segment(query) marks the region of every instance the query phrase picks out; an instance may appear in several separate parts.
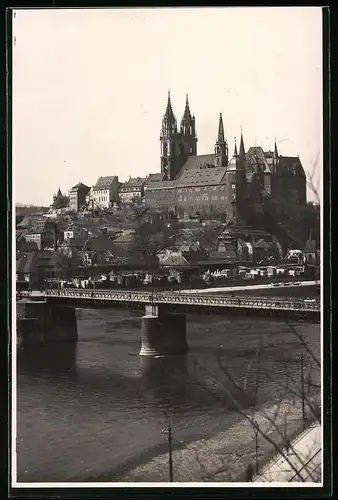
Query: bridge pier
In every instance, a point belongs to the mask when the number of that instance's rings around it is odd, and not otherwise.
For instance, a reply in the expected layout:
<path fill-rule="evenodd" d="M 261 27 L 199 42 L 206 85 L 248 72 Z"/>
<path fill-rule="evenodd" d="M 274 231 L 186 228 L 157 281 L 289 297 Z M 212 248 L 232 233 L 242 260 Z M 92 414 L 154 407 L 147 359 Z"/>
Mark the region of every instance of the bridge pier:
<path fill-rule="evenodd" d="M 188 350 L 188 346 L 186 336 L 186 318 L 184 314 L 170 314 L 161 312 L 159 305 L 145 306 L 145 315 L 141 319 L 141 326 L 142 330 L 141 335 L 141 349 L 139 354 L 142 356 L 152 356 L 176 354 L 186 354 Z"/>
<path fill-rule="evenodd" d="M 17 303 L 17 342 L 23 347 L 26 345 L 39 344 L 56 341 L 77 341 L 77 324 L 75 308 L 55 306 L 43 301 L 24 300 Z"/>

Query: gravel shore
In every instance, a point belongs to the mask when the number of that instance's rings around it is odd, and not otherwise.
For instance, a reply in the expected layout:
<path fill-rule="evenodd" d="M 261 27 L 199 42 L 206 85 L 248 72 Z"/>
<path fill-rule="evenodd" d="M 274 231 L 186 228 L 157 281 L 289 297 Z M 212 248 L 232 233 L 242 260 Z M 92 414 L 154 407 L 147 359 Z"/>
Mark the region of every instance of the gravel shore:
<path fill-rule="evenodd" d="M 284 435 L 286 422 L 287 436 L 301 430 L 302 418 L 302 405 L 299 399 L 285 399 L 279 404 L 265 404 L 259 408 L 246 413 L 247 417 L 237 414 L 234 422 L 226 432 L 220 432 L 211 438 L 194 441 L 183 447 L 179 445 L 175 451 L 175 440 L 173 455 L 174 482 L 224 482 L 243 481 L 243 473 L 250 463 L 255 469 L 256 457 L 256 443 L 254 430 L 251 421 L 256 421 L 261 431 L 265 434 L 275 443 L 280 442 Z M 125 475 L 118 479 L 122 482 L 168 482 L 168 453 L 160 453 L 149 461 L 132 469 Z M 261 435 L 258 435 L 258 457 L 261 465 L 276 452 L 275 446 Z M 314 398 L 319 404 L 319 395 Z"/>

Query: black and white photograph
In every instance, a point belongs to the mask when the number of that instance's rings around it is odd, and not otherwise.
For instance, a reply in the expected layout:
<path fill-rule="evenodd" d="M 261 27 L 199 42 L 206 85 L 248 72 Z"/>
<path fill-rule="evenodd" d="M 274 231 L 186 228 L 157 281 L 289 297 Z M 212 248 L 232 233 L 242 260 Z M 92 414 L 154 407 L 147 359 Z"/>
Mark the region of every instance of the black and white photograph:
<path fill-rule="evenodd" d="M 227 487 L 323 487 L 323 456 L 331 453 L 323 444 L 323 180 L 327 167 L 323 150 L 323 10 L 319 7 L 154 8 L 12 9 L 11 66 L 12 279 L 11 404 L 11 488 L 172 486 Z"/>

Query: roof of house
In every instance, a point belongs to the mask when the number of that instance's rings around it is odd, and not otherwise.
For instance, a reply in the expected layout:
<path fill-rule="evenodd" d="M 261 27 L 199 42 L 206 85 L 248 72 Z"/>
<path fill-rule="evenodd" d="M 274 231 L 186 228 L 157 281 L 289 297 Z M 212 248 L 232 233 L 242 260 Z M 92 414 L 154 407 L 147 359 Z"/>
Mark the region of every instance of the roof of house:
<path fill-rule="evenodd" d="M 133 234 L 122 234 L 115 239 L 114 238 L 114 243 L 117 244 L 128 244 L 134 242 L 135 238 L 135 235 Z"/>
<path fill-rule="evenodd" d="M 172 189 L 176 188 L 177 184 L 177 181 L 173 180 L 171 181 L 154 181 L 147 185 L 146 188 L 146 192 L 150 190 L 167 189 Z"/>
<path fill-rule="evenodd" d="M 180 253 L 182 252 L 170 252 L 168 256 L 165 258 L 161 260 L 161 265 L 164 266 L 185 266 L 189 265 L 189 263 L 187 259 Z"/>
<path fill-rule="evenodd" d="M 127 181 L 122 184 L 120 188 L 120 191 L 124 191 L 126 188 L 141 189 L 144 184 L 146 183 L 147 179 L 147 178 L 138 177 L 136 178 L 131 178 Z"/>
<path fill-rule="evenodd" d="M 146 182 L 147 185 L 154 182 L 163 181 L 165 174 L 163 173 L 155 173 L 153 174 L 149 174 L 149 175 Z"/>
<path fill-rule="evenodd" d="M 72 191 L 78 190 L 80 188 L 84 188 L 88 189 L 89 192 L 90 189 L 91 188 L 85 185 L 81 182 L 79 182 L 79 183 L 72 187 L 71 190 Z"/>
<path fill-rule="evenodd" d="M 16 232 L 16 239 L 18 242 L 21 238 L 25 237 L 24 236 L 27 232 L 27 230 L 25 229 L 17 229 Z"/>
<path fill-rule="evenodd" d="M 86 237 L 78 237 L 74 238 L 71 238 L 67 240 L 66 246 L 69 248 L 83 248 L 83 245 L 84 247 L 86 241 Z"/>
<path fill-rule="evenodd" d="M 84 249 L 86 250 L 97 251 L 101 252 L 108 251 L 114 254 L 122 255 L 122 251 L 109 237 L 105 236 L 100 236 L 98 237 L 90 238 L 86 243 Z"/>
<path fill-rule="evenodd" d="M 314 240 L 307 240 L 304 247 L 304 253 L 315 253 L 316 251 L 316 241 Z"/>
<path fill-rule="evenodd" d="M 226 167 L 215 167 L 211 168 L 202 168 L 188 169 L 182 172 L 177 181 L 177 187 L 189 186 L 198 185 L 212 185 L 221 183 L 227 171 Z"/>
<path fill-rule="evenodd" d="M 23 220 L 19 223 L 17 227 L 20 228 L 24 227 L 28 227 L 40 221 L 42 222 L 43 221 L 44 223 L 45 219 L 41 216 L 41 214 L 34 215 L 30 214 L 29 216 L 25 216 Z"/>
<path fill-rule="evenodd" d="M 23 254 L 22 254 L 16 263 L 16 271 L 19 272 L 27 274 L 28 273 L 32 272 L 37 262 L 37 254 L 34 252 L 28 252 Z"/>
<path fill-rule="evenodd" d="M 97 181 L 94 187 L 95 190 L 100 189 L 104 189 L 108 188 L 113 184 L 118 182 L 118 177 L 116 176 L 101 176 Z"/>

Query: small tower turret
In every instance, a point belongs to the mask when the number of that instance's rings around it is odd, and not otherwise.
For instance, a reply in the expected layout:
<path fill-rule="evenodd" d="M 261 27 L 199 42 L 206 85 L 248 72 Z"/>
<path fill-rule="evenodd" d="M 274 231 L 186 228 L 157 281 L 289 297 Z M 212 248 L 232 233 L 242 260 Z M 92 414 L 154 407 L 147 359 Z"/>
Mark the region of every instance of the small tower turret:
<path fill-rule="evenodd" d="M 234 152 L 233 157 L 236 157 L 234 158 L 238 157 L 237 147 L 236 138 L 234 138 Z"/>
<path fill-rule="evenodd" d="M 242 129 L 241 130 L 240 146 L 239 155 L 240 159 L 243 160 L 245 159 L 245 151 L 244 142 L 243 138 Z"/>

